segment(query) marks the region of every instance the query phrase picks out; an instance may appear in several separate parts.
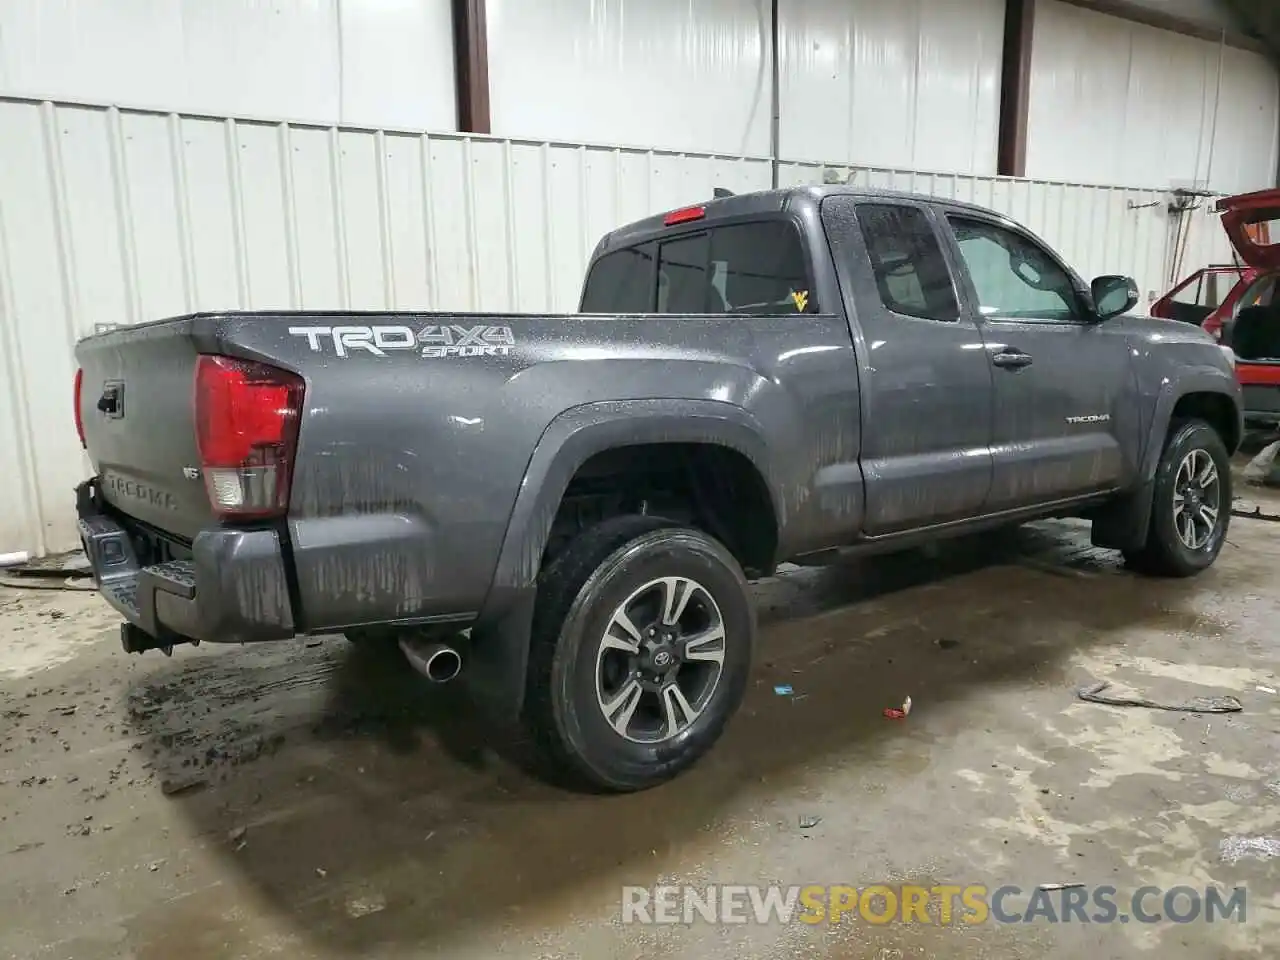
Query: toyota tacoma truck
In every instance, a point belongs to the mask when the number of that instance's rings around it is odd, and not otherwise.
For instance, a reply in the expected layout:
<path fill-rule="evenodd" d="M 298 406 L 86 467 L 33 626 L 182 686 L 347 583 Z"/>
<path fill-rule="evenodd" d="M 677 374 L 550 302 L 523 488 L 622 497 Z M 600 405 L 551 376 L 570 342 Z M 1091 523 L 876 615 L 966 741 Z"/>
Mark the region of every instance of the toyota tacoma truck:
<path fill-rule="evenodd" d="M 1132 279 L 1104 275 L 1087 284 L 1026 228 L 985 208 L 928 197 L 836 187 L 808 187 L 721 197 L 615 229 L 593 251 L 576 315 L 224 312 L 178 317 L 95 335 L 77 344 L 76 421 L 95 473 L 76 493 L 81 534 L 104 596 L 123 616 L 122 643 L 130 653 L 196 642 L 254 642 L 342 632 L 357 640 L 394 637 L 420 672 L 440 680 L 458 672 L 466 635 L 464 679 L 492 718 L 522 723 L 545 756 L 587 788 L 621 791 L 650 787 L 684 770 L 716 742 L 747 687 L 757 623 L 747 581 L 770 576 L 781 561 L 816 563 L 1044 517 L 1087 517 L 1095 545 L 1121 550 L 1132 566 L 1161 575 L 1190 576 L 1214 563 L 1227 533 L 1231 500 L 1230 458 L 1242 434 L 1240 391 L 1228 355 L 1198 327 L 1128 314 L 1138 298 Z"/>

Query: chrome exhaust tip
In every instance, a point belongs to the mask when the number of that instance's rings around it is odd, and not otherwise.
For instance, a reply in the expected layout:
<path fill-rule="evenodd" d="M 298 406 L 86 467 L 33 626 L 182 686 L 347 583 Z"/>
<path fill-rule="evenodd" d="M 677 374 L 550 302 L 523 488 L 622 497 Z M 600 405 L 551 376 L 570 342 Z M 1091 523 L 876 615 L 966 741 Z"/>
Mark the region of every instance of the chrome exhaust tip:
<path fill-rule="evenodd" d="M 415 637 L 407 637 L 399 639 L 399 645 L 410 664 L 416 671 L 433 683 L 445 683 L 457 677 L 462 667 L 462 656 L 454 647 L 447 644 Z"/>

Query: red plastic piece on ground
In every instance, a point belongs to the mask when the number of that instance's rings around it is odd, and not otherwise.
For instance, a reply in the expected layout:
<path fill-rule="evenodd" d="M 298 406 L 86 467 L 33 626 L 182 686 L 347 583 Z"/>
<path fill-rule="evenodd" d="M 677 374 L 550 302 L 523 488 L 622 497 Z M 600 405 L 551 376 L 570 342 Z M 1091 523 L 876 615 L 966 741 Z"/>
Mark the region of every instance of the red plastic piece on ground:
<path fill-rule="evenodd" d="M 886 718 L 894 720 L 900 720 L 905 719 L 906 714 L 902 709 L 896 708 L 885 708 L 883 713 Z"/>

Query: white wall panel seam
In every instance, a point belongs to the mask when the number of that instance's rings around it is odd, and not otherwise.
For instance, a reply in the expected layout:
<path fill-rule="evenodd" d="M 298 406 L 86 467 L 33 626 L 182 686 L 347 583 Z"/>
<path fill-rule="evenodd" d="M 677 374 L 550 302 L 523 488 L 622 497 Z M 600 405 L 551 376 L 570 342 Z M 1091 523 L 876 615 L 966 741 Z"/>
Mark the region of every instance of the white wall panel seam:
<path fill-rule="evenodd" d="M 577 232 L 578 248 L 578 260 L 585 264 L 595 240 L 587 237 L 586 232 L 588 228 L 586 212 L 588 205 L 587 157 L 587 147 L 579 147 L 577 154 L 579 175 L 578 180 L 578 199 L 580 214 L 579 220 L 580 228 Z M 685 154 L 680 154 L 680 160 L 684 161 L 688 159 Z"/>
<path fill-rule="evenodd" d="M 289 302 L 291 309 L 301 309 L 303 305 L 302 280 L 300 263 L 296 195 L 293 173 L 291 129 L 287 123 L 278 124 L 280 169 L 283 209 L 286 265 L 290 295 Z"/>
<path fill-rule="evenodd" d="M 132 208 L 125 169 L 121 113 L 117 108 L 109 108 L 107 114 L 109 153 L 111 168 L 113 197 L 121 246 L 123 278 L 130 323 L 140 322 L 142 315 L 136 254 L 136 246 L 132 223 Z"/>
<path fill-rule="evenodd" d="M 551 144 L 543 143 L 540 147 L 540 160 L 542 213 L 546 239 L 544 246 L 544 258 L 546 273 L 546 298 L 544 308 L 549 311 L 554 308 L 555 288 L 554 284 L 555 268 L 554 252 L 556 248 L 556 235 L 553 197 L 551 183 L 551 161 L 550 156 Z M 650 178 L 652 171 L 652 154 L 650 160 Z"/>
<path fill-rule="evenodd" d="M 331 126 L 327 140 L 329 165 L 331 182 L 331 201 L 333 206 L 336 265 L 338 271 L 340 300 L 342 309 L 351 309 L 351 284 L 345 210 L 345 200 L 343 186 L 344 180 L 340 158 L 341 152 L 339 127 Z"/>
<path fill-rule="evenodd" d="M 388 184 L 386 135 L 384 131 L 376 131 L 374 138 L 374 147 L 376 151 L 376 185 L 378 205 L 380 262 L 382 272 L 384 305 L 387 310 L 394 310 L 398 304 L 394 274 L 394 243 L 391 226 L 391 207 Z"/>
<path fill-rule="evenodd" d="M 11 521 L 10 544 L 0 540 L 0 551 L 27 549 L 37 554 L 44 554 L 51 546 L 45 531 L 46 522 L 40 507 L 38 473 L 36 467 L 36 434 L 32 427 L 29 398 L 23 388 L 25 364 L 23 360 L 22 335 L 14 294 L 13 276 L 9 268 L 9 241 L 4 203 L 0 199 L 0 332 L 4 346 L 4 368 L 8 381 L 13 413 L 9 427 L 13 434 L 13 446 L 18 486 L 17 495 L 5 497 L 16 521 Z"/>
<path fill-rule="evenodd" d="M 58 279 L 64 306 L 63 328 L 70 346 L 74 347 L 78 337 L 76 333 L 81 316 L 79 297 L 72 281 L 76 259 L 71 239 L 65 172 L 52 104 L 41 104 L 40 124 L 46 154 L 54 214 L 54 232 L 58 248 Z"/>
<path fill-rule="evenodd" d="M 224 125 L 226 154 L 231 203 L 232 245 L 236 274 L 237 304 L 242 309 L 251 308 L 251 285 L 246 233 L 244 199 L 237 119 L 227 118 Z"/>
<path fill-rule="evenodd" d="M 519 234 L 517 230 L 515 215 L 515 198 L 512 181 L 514 165 L 511 142 L 503 142 L 503 189 L 505 224 L 508 241 L 505 252 L 507 258 L 508 276 L 508 308 L 513 311 L 518 309 L 517 304 L 521 303 L 519 276 Z"/>
<path fill-rule="evenodd" d="M 185 309 L 191 312 L 199 298 L 198 291 L 194 247 L 192 240 L 192 222 L 190 206 L 190 194 L 186 168 L 185 149 L 181 118 L 176 114 L 170 114 L 167 119 L 170 142 L 170 161 L 173 173 L 176 195 L 176 212 L 178 220 L 179 246 Z"/>
<path fill-rule="evenodd" d="M 463 140 L 462 170 L 465 231 L 468 259 L 468 267 L 467 276 L 470 294 L 469 300 L 473 307 L 477 306 L 480 298 L 480 281 L 478 273 L 478 259 L 479 243 L 476 232 L 476 210 L 474 186 L 474 162 L 472 140 L 468 137 Z"/>
<path fill-rule="evenodd" d="M 423 229 L 428 261 L 427 268 L 430 280 L 428 308 L 434 311 L 439 309 L 440 274 L 437 253 L 437 240 L 431 195 L 432 167 L 430 141 L 426 134 L 419 136 L 420 167 Z"/>

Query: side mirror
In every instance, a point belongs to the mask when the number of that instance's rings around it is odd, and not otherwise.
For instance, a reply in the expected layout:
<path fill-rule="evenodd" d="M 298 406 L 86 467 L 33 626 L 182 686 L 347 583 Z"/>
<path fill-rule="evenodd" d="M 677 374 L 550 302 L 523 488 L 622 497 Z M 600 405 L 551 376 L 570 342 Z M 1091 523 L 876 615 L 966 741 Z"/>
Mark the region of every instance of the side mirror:
<path fill-rule="evenodd" d="M 1130 277 L 1118 275 L 1104 275 L 1095 278 L 1091 284 L 1091 292 L 1095 313 L 1100 320 L 1105 320 L 1129 311 L 1137 304 L 1139 297 L 1138 289 L 1135 281 Z"/>

